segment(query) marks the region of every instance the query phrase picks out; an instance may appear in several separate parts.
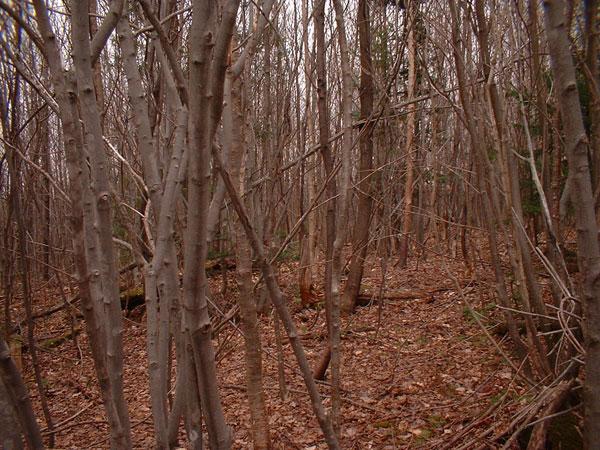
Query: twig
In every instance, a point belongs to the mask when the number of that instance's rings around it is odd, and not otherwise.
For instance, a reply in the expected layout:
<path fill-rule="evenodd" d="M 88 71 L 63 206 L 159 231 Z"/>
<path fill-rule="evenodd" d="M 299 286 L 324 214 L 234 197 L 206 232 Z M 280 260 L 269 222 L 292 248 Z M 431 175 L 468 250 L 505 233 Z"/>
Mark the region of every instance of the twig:
<path fill-rule="evenodd" d="M 94 402 L 90 402 L 89 404 L 79 411 L 66 419 L 56 424 L 54 429 L 49 431 L 47 427 L 40 430 L 45 434 L 55 434 L 61 431 L 71 427 L 65 427 L 61 428 L 61 427 L 77 417 L 94 405 Z M 73 424 L 74 425 L 78 425 L 81 423 Z"/>
<path fill-rule="evenodd" d="M 510 366 L 514 369 L 516 373 L 519 373 L 519 370 L 512 360 L 510 358 L 498 344 L 496 341 L 479 318 L 477 314 L 473 314 L 474 319 L 486 336 L 491 342 L 504 359 L 508 362 Z M 453 281 L 460 296 L 470 309 L 474 310 L 473 306 L 468 300 L 464 294 L 464 292 L 457 279 L 452 274 L 448 269 L 445 261 L 443 261 L 445 270 L 447 274 Z M 524 375 L 520 373 L 520 377 L 524 379 L 529 385 L 534 386 L 535 384 L 534 382 Z"/>
<path fill-rule="evenodd" d="M 151 413 L 149 413 L 142 419 L 136 422 L 131 425 L 131 429 L 135 428 L 140 425 L 148 421 L 151 417 Z M 111 437 L 106 437 L 92 443 L 86 447 L 83 448 L 97 448 L 98 445 L 108 441 Z M 96 423 L 99 421 L 95 421 L 91 423 Z M 81 423 L 84 424 L 88 422 L 86 422 Z"/>

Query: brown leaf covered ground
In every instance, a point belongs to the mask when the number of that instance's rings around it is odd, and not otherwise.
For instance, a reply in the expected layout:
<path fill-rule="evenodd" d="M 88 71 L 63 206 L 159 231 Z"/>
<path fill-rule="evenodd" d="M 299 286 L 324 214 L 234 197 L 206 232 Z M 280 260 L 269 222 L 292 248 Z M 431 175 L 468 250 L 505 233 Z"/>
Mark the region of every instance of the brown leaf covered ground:
<path fill-rule="evenodd" d="M 388 268 L 384 293 L 413 291 L 417 298 L 377 301 L 382 274 L 378 260 L 372 259 L 366 266 L 363 290 L 376 296 L 372 305 L 359 308 L 356 314 L 344 320 L 343 345 L 343 414 L 342 447 L 347 449 L 458 448 L 493 448 L 497 445 L 487 440 L 501 435 L 515 410 L 528 400 L 523 384 L 476 323 L 465 299 L 485 317 L 494 315 L 489 293 L 493 288 L 489 270 L 479 270 L 479 276 L 467 277 L 462 262 L 431 257 L 425 261 L 412 261 L 406 269 Z M 84 331 L 77 341 L 84 357 L 80 360 L 72 340 L 40 353 L 51 409 L 57 428 L 55 435 L 57 448 L 107 448 L 107 427 Z M 264 379 L 272 438 L 276 449 L 326 449 L 289 345 L 284 346 L 289 397 L 283 402 L 279 396 L 275 341 L 272 316 L 264 316 L 261 321 L 264 350 Z M 222 331 L 214 343 L 218 348 L 218 370 L 222 399 L 228 421 L 234 431 L 234 448 L 252 449 L 249 431 L 249 414 L 244 388 L 244 365 L 242 336 L 233 324 Z M 124 333 L 126 398 L 129 402 L 135 448 L 153 448 L 146 368 L 144 311 L 138 312 L 126 320 Z M 299 305 L 295 262 L 287 262 L 280 267 L 280 280 L 286 291 L 311 362 L 316 363 L 326 343 L 324 310 L 317 308 L 301 309 Z M 40 340 L 68 331 L 66 314 L 62 312 L 38 322 L 36 334 Z M 221 274 L 210 278 L 214 299 L 225 311 L 235 300 L 234 272 L 229 271 L 228 292 L 221 296 Z M 37 299 L 37 312 L 57 303 L 57 296 Z M 26 354 L 23 359 L 25 374 L 29 386 L 33 387 L 32 371 Z M 30 389 L 38 415 L 42 417 L 35 389 Z M 320 388 L 328 405 L 328 384 L 321 384 Z"/>

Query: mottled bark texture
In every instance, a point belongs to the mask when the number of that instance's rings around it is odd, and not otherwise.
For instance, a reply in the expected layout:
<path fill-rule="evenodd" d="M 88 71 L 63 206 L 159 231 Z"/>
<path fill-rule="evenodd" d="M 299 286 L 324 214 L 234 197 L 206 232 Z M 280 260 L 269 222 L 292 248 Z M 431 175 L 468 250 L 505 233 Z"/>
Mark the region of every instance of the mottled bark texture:
<path fill-rule="evenodd" d="M 545 27 L 552 72 L 555 84 L 555 93 L 561 113 L 571 188 L 571 201 L 575 207 L 578 251 L 578 262 L 583 278 L 583 323 L 586 351 L 584 393 L 584 442 L 587 449 L 600 449 L 600 272 L 600 251 L 598 241 L 598 228 L 595 217 L 594 202 L 588 157 L 589 145 L 584 126 L 577 86 L 575 68 L 570 47 L 569 31 L 566 25 L 565 11 L 566 3 L 561 0 L 544 0 L 543 4 L 545 15 Z"/>

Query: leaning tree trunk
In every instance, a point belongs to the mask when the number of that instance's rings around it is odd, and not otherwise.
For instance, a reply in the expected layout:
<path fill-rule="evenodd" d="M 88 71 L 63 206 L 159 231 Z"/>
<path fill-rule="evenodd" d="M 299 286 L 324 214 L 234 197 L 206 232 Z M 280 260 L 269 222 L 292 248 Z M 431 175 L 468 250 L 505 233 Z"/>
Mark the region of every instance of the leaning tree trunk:
<path fill-rule="evenodd" d="M 545 26 L 551 65 L 556 87 L 556 97 L 560 108 L 565 138 L 565 148 L 568 164 L 571 187 L 571 201 L 574 205 L 577 231 L 578 261 L 583 278 L 583 327 L 586 351 L 584 393 L 584 442 L 587 449 L 600 449 L 600 369 L 600 250 L 598 242 L 598 228 L 595 217 L 594 202 L 588 157 L 589 145 L 584 126 L 577 86 L 575 68 L 570 47 L 569 31 L 565 25 L 565 2 L 561 0 L 545 0 L 543 4 L 545 13 Z"/>
<path fill-rule="evenodd" d="M 472 103 L 467 90 L 467 84 L 464 65 L 462 57 L 463 48 L 459 33 L 459 27 L 456 0 L 449 1 L 452 20 L 452 30 L 453 52 L 456 68 L 460 99 L 464 113 L 464 122 L 471 139 L 471 145 L 474 150 L 475 167 L 482 192 L 481 198 L 484 210 L 483 214 L 487 231 L 487 235 L 496 281 L 496 289 L 499 303 L 505 308 L 503 312 L 510 337 L 517 349 L 519 355 L 523 357 L 527 354 L 527 350 L 519 334 L 514 316 L 510 308 L 511 306 L 506 288 L 505 277 L 498 249 L 498 238 L 494 220 L 496 207 L 492 203 L 490 193 L 486 192 L 490 189 L 488 181 L 490 175 L 487 169 L 487 156 L 484 152 L 484 146 L 476 124 Z"/>
<path fill-rule="evenodd" d="M 27 443 L 31 449 L 44 449 L 42 436 L 37 422 L 26 386 L 17 367 L 11 357 L 9 348 L 3 337 L 0 337 L 0 377 L 8 395 L 8 402 L 12 407 L 16 413 Z"/>
<path fill-rule="evenodd" d="M 0 448 L 19 450 L 23 449 L 22 436 L 22 432 L 17 411 L 11 402 L 8 392 L 2 377 L 0 375 Z"/>
<path fill-rule="evenodd" d="M 326 413 L 303 347 L 298 332 L 288 308 L 284 297 L 278 284 L 273 266 L 269 262 L 266 257 L 263 245 L 253 227 L 230 175 L 224 167 L 215 148 L 213 148 L 213 158 L 226 187 L 233 206 L 243 227 L 263 276 L 272 302 L 278 315 L 282 321 L 294 353 L 298 362 L 300 370 L 310 397 L 312 406 L 328 446 L 332 450 L 340 448 L 339 444 L 330 419 Z"/>

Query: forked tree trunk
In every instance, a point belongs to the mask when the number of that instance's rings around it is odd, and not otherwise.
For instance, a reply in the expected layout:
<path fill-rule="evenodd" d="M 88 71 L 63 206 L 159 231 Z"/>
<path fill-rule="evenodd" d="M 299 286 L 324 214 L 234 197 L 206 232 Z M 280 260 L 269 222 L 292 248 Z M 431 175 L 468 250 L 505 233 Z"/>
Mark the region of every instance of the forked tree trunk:
<path fill-rule="evenodd" d="M 114 401 L 122 430 L 122 445 L 131 445 L 129 415 L 123 392 L 123 364 L 122 321 L 116 260 L 112 237 L 113 230 L 108 160 L 104 149 L 103 136 L 93 80 L 91 44 L 89 38 L 89 30 L 88 1 L 73 2 L 72 27 L 73 55 L 81 115 L 85 131 L 84 145 L 87 150 L 91 167 L 91 208 L 94 219 L 94 234 L 86 236 L 89 248 L 97 247 L 99 265 L 92 269 L 91 277 L 100 277 L 102 303 L 104 307 L 104 316 L 107 322 L 106 345 L 106 356 L 108 375 L 113 388 Z"/>
<path fill-rule="evenodd" d="M 89 203 L 86 199 L 90 185 L 84 168 L 82 132 L 79 124 L 74 83 L 69 74 L 65 73 L 56 37 L 52 28 L 45 4 L 42 0 L 33 0 L 37 23 L 43 40 L 44 48 L 60 114 L 70 187 L 71 207 L 70 222 L 73 234 L 73 243 L 75 263 L 78 278 L 79 294 L 82 300 L 82 310 L 86 323 L 95 369 L 99 380 L 100 390 L 109 423 L 112 448 L 130 448 L 129 433 L 119 417 L 117 403 L 123 403 L 122 392 L 115 389 L 110 379 L 106 359 L 106 329 L 99 310 L 97 281 L 99 277 L 90 277 L 88 262 L 94 257 L 95 251 L 86 256 L 85 230 L 89 230 L 93 237 L 94 233 L 91 227 L 93 216 L 85 212 Z"/>
<path fill-rule="evenodd" d="M 220 20 L 217 27 L 217 4 L 198 0 L 193 3 L 192 25 L 189 39 L 190 51 L 189 98 L 194 100 L 190 102 L 190 122 L 189 137 L 190 151 L 188 169 L 188 205 L 196 205 L 188 209 L 187 227 L 184 236 L 184 327 L 192 345 L 202 407 L 209 436 L 210 448 L 228 450 L 232 444 L 232 433 L 226 423 L 217 384 L 216 365 L 212 340 L 212 329 L 206 296 L 207 282 L 205 267 L 207 252 L 207 214 L 209 207 L 210 183 L 210 157 L 213 140 L 222 113 L 223 85 L 226 69 L 226 60 L 237 12 L 239 1 L 231 0 L 222 5 Z"/>
<path fill-rule="evenodd" d="M 156 160 L 155 145 L 151 130 L 147 104 L 141 78 L 137 64 L 132 30 L 126 18 L 122 16 L 117 28 L 125 72 L 127 77 L 129 97 L 133 113 L 133 122 L 136 130 L 142 161 L 144 177 L 151 202 L 155 225 L 154 236 L 155 247 L 153 256 L 145 270 L 145 286 L 148 326 L 148 349 L 150 388 L 154 425 L 158 448 L 168 448 L 168 409 L 167 402 L 170 310 L 179 300 L 179 288 L 177 255 L 173 238 L 173 225 L 176 201 L 179 194 L 179 173 L 184 150 L 188 115 L 186 106 L 180 103 L 173 81 L 167 75 L 167 91 L 173 102 L 177 104 L 177 122 L 175 126 L 172 152 L 165 168 L 166 175 L 163 183 Z M 164 68 L 165 74 L 170 69 Z M 179 421 L 179 417 L 173 419 Z"/>
<path fill-rule="evenodd" d="M 575 216 L 577 229 L 578 261 L 583 278 L 583 303 L 584 321 L 583 328 L 586 348 L 584 392 L 584 443 L 587 449 L 600 449 L 600 369 L 600 292 L 600 251 L 598 243 L 598 228 L 595 217 L 594 202 L 588 158 L 589 145 L 583 122 L 577 86 L 575 69 L 570 47 L 569 31 L 565 25 L 565 2 L 561 0 L 544 0 L 545 26 L 551 65 L 556 87 L 556 97 L 560 108 L 565 139 L 565 150 L 568 161 L 569 175 L 572 190 L 571 201 L 575 207 Z"/>

